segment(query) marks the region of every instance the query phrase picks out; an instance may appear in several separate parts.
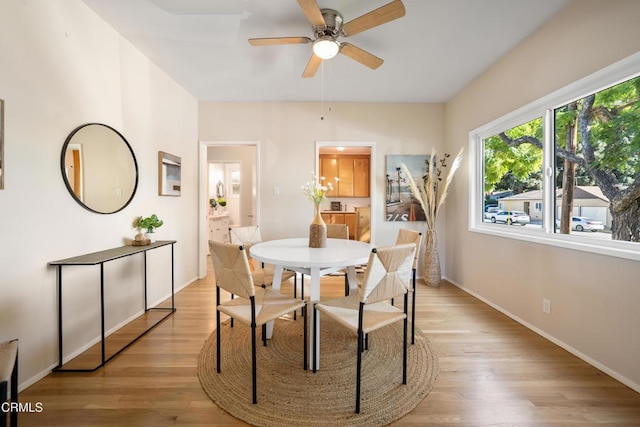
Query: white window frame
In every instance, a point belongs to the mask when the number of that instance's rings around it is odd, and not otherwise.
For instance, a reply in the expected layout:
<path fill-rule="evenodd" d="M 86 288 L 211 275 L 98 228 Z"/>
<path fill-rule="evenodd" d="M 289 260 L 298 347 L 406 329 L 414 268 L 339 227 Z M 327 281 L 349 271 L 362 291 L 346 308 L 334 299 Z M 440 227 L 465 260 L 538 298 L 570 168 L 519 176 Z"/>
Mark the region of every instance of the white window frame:
<path fill-rule="evenodd" d="M 635 260 L 640 260 L 640 243 L 623 241 L 595 240 L 585 237 L 555 233 L 554 218 L 555 197 L 554 192 L 554 164 L 555 156 L 553 142 L 553 113 L 556 108 L 640 75 L 640 52 L 624 59 L 504 116 L 473 130 L 469 134 L 469 231 L 493 235 L 566 248 Z M 543 117 L 543 131 L 544 135 L 543 152 L 543 226 L 541 230 L 524 227 L 497 227 L 493 224 L 484 223 L 482 208 L 484 199 L 483 182 L 484 151 L 482 140 L 539 117 Z"/>

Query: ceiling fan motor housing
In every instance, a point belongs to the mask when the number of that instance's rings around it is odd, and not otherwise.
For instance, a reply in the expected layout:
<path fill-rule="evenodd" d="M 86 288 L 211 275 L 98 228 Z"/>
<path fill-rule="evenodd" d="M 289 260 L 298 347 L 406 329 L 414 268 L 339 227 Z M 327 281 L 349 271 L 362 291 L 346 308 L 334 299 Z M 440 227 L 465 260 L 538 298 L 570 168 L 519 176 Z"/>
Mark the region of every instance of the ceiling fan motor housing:
<path fill-rule="evenodd" d="M 333 9 L 325 8 L 320 10 L 325 22 L 325 27 L 314 27 L 314 31 L 317 38 L 328 36 L 334 39 L 341 35 L 342 28 L 343 22 L 343 18 L 341 14 L 337 11 Z"/>

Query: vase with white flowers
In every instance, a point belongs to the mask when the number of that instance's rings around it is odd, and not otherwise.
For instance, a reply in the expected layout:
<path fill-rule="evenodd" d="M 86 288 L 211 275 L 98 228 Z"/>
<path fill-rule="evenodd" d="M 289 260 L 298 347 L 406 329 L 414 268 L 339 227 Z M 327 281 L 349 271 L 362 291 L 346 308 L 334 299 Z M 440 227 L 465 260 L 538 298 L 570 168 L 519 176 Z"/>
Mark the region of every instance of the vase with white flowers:
<path fill-rule="evenodd" d="M 320 206 L 322 201 L 327 198 L 327 192 L 332 191 L 333 189 L 333 185 L 330 181 L 325 184 L 326 178 L 324 177 L 316 177 L 315 173 L 311 172 L 311 180 L 305 184 L 302 188 L 303 193 L 314 203 L 315 211 L 314 219 L 310 226 L 309 239 L 309 247 L 314 248 L 326 247 L 326 225 L 320 213 Z M 333 179 L 337 182 L 340 180 L 336 177 Z"/>
<path fill-rule="evenodd" d="M 456 156 L 450 166 L 446 165 L 450 158 L 450 154 L 445 153 L 442 158 L 437 159 L 435 149 L 432 149 L 431 155 L 427 162 L 427 173 L 419 182 L 415 181 L 406 165 L 400 164 L 407 177 L 411 191 L 420 204 L 425 214 L 426 227 L 425 240 L 425 255 L 424 276 L 426 284 L 430 286 L 439 286 L 442 278 L 441 274 L 438 239 L 436 229 L 436 223 L 439 212 L 447 197 L 449 186 L 455 173 L 461 164 L 463 156 L 463 148 Z M 442 178 L 447 168 L 446 177 Z"/>

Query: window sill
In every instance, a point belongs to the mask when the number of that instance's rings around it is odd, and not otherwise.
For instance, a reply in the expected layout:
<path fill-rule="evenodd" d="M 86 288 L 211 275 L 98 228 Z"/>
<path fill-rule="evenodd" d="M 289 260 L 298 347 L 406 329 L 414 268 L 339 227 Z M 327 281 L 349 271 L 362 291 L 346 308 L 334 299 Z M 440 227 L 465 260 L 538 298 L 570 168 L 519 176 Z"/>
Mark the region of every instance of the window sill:
<path fill-rule="evenodd" d="M 586 252 L 632 260 L 636 261 L 640 261 L 640 251 L 636 242 L 626 242 L 594 239 L 588 235 L 582 236 L 575 234 L 567 235 L 546 233 L 542 228 L 511 226 L 499 224 L 487 223 L 483 223 L 478 225 L 470 225 L 469 231 L 541 244 Z"/>

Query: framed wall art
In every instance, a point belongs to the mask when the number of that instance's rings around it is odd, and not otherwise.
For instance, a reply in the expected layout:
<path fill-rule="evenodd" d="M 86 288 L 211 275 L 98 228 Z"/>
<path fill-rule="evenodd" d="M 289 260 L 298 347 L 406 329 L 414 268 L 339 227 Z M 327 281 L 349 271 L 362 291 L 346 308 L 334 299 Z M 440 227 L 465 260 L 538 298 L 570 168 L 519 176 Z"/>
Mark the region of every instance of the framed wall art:
<path fill-rule="evenodd" d="M 164 196 L 181 196 L 181 158 L 179 157 L 165 152 L 159 151 L 158 156 L 158 173 L 159 195 Z"/>
<path fill-rule="evenodd" d="M 413 195 L 410 189 L 408 180 L 404 172 L 401 167 L 401 164 L 405 164 L 410 171 L 413 178 L 416 183 L 421 182 L 426 175 L 429 164 L 429 155 L 386 155 L 386 170 L 385 217 L 386 221 L 425 221 L 425 214 L 419 202 Z"/>

